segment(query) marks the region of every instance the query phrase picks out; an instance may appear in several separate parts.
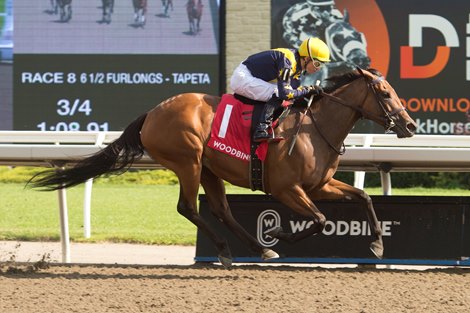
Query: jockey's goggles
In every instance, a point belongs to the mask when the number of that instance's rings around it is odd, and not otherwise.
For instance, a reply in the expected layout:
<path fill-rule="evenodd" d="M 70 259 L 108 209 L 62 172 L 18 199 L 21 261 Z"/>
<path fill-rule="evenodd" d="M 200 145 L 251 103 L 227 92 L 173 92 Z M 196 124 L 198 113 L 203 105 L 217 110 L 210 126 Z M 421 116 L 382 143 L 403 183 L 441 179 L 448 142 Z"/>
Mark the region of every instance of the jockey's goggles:
<path fill-rule="evenodd" d="M 320 68 L 323 64 L 324 63 L 316 59 L 311 59 L 312 62 L 315 68 Z"/>

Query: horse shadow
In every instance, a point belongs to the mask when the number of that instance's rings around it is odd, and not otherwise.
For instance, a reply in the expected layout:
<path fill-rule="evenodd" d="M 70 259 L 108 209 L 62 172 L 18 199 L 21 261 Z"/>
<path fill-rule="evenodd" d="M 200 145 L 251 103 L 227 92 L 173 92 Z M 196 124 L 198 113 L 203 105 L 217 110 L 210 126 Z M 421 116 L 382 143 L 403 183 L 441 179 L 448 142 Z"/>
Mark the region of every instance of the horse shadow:
<path fill-rule="evenodd" d="M 143 29 L 145 25 L 144 23 L 138 22 L 131 22 L 133 23 L 129 23 L 128 26 L 131 27 L 135 29 L 141 28 Z"/>
<path fill-rule="evenodd" d="M 107 24 L 109 25 L 111 22 L 110 20 L 99 19 L 101 20 L 97 20 L 96 23 L 99 24 Z"/>
<path fill-rule="evenodd" d="M 160 14 L 156 14 L 155 16 L 161 18 L 170 18 L 170 15 L 162 13 L 158 13 Z"/>
<path fill-rule="evenodd" d="M 195 32 L 191 30 L 185 31 L 182 32 L 182 34 L 189 36 L 197 36 L 202 30 L 203 29 L 199 29 L 199 31 Z"/>
<path fill-rule="evenodd" d="M 47 9 L 42 12 L 49 15 L 54 15 L 58 14 L 58 11 L 56 10 L 51 9 Z"/>
<path fill-rule="evenodd" d="M 51 21 L 53 23 L 62 24 L 66 24 L 70 22 L 70 20 L 59 20 L 61 19 L 57 20 Z"/>

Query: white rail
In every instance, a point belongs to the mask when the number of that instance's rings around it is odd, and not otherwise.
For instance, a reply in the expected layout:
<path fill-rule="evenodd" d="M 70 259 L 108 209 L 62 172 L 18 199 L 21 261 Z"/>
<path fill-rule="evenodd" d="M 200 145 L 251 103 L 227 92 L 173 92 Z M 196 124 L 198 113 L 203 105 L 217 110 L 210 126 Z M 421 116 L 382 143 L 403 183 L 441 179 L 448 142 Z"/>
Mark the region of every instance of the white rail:
<path fill-rule="evenodd" d="M 470 171 L 470 136 L 420 135 L 404 139 L 398 139 L 393 135 L 363 134 L 350 134 L 345 141 L 346 153 L 340 158 L 340 170 L 355 171 L 359 170 L 374 171 Z M 28 131 L 0 131 L 0 165 L 60 166 L 72 163 L 100 150 L 103 146 L 118 138 L 121 132 L 50 132 Z M 146 156 L 138 162 L 133 167 L 148 168 L 156 168 L 161 167 Z"/>
<path fill-rule="evenodd" d="M 340 159 L 339 170 L 348 171 L 356 171 L 355 187 L 363 188 L 364 176 L 364 171 L 379 171 L 381 175 L 384 194 L 391 195 L 391 186 L 390 171 L 423 171 L 427 172 L 438 171 L 444 172 L 449 171 L 466 172 L 470 171 L 470 136 L 420 135 L 405 139 L 397 139 L 395 135 L 359 134 L 350 134 L 345 141 L 346 152 Z M 95 153 L 120 136 L 121 132 L 50 132 L 28 131 L 0 131 L 0 165 L 21 166 L 51 166 L 60 167 L 73 164 L 87 156 Z M 65 190 L 59 190 L 59 201 L 62 251 L 62 261 L 66 263 L 71 262 L 70 253 L 68 223 L 68 214 Z M 89 237 L 90 231 L 90 201 L 92 180 L 86 183 L 84 207 L 84 229 L 85 237 Z M 135 163 L 132 167 L 143 168 L 161 168 L 161 166 L 152 161 L 148 156 L 144 156 L 141 160 Z"/>

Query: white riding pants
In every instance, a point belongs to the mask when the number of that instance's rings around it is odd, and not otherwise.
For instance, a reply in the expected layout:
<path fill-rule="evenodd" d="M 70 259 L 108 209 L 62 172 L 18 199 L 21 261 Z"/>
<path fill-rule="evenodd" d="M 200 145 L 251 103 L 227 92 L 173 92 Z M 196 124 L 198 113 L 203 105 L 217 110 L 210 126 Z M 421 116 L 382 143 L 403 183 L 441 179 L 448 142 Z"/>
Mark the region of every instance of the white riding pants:
<path fill-rule="evenodd" d="M 252 76 L 252 75 L 248 68 L 244 64 L 240 64 L 234 71 L 231 77 L 230 86 L 233 92 L 253 100 L 261 101 L 265 102 L 272 98 L 273 93 L 274 94 L 278 95 L 278 90 L 277 85 Z"/>

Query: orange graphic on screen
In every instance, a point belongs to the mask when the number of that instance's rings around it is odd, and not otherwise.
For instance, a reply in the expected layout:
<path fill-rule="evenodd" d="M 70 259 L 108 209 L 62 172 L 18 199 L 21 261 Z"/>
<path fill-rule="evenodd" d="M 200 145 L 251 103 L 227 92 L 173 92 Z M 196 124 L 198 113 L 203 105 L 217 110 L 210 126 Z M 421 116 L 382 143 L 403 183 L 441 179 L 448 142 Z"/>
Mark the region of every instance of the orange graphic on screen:
<path fill-rule="evenodd" d="M 426 65 L 422 65 L 418 66 L 413 64 L 413 47 L 407 46 L 402 46 L 401 49 L 400 72 L 400 78 L 413 78 L 417 79 L 422 78 L 429 78 L 435 76 L 443 70 L 447 63 L 449 59 L 450 53 L 450 47 L 444 46 L 438 46 L 436 55 L 433 61 Z"/>

